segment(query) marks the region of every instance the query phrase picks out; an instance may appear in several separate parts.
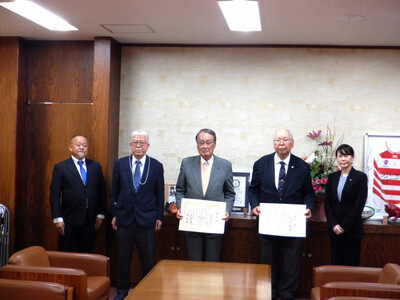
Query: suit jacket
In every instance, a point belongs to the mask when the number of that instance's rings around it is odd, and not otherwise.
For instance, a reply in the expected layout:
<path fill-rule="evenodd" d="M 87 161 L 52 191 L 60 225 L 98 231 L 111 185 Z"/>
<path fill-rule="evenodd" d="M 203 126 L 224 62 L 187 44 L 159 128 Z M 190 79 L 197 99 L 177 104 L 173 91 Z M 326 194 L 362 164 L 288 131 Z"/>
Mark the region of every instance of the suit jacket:
<path fill-rule="evenodd" d="M 325 210 L 327 221 L 329 234 L 332 236 L 347 238 L 362 238 L 364 234 L 361 214 L 363 210 L 367 198 L 368 188 L 367 184 L 368 180 L 366 174 L 355 169 L 351 168 L 345 184 L 343 188 L 341 201 L 339 202 L 337 191 L 341 171 L 335 172 L 329 175 L 326 189 L 325 202 Z M 332 229 L 337 223 L 343 228 L 344 232 L 343 234 L 339 236 L 334 233 Z"/>
<path fill-rule="evenodd" d="M 214 156 L 214 159 L 210 175 L 209 183 L 205 195 L 203 195 L 201 176 L 201 169 L 200 167 L 201 159 L 200 155 L 196 156 L 184 158 L 181 164 L 180 171 L 176 186 L 176 198 L 178 210 L 181 206 L 181 198 L 190 198 L 226 202 L 226 211 L 231 214 L 235 198 L 235 193 L 233 183 L 232 164 L 227 160 Z"/>
<path fill-rule="evenodd" d="M 133 181 L 132 168 L 132 155 L 118 159 L 115 163 L 113 171 L 112 186 L 112 213 L 116 218 L 116 222 L 117 226 L 130 226 L 134 221 L 141 226 L 146 227 L 155 227 L 157 220 L 163 221 L 164 203 L 164 176 L 163 165 L 158 161 L 148 156 L 146 158 L 139 188 L 137 194 L 135 194 Z"/>
<path fill-rule="evenodd" d="M 94 224 L 97 215 L 101 214 L 105 215 L 106 207 L 106 191 L 104 179 L 100 164 L 89 159 L 85 159 L 87 171 L 87 181 L 85 186 L 77 169 L 72 158 L 70 158 L 59 163 L 54 166 L 50 188 L 50 202 L 52 218 L 62 217 L 66 227 L 82 226 L 85 222 L 86 214 L 86 206 L 87 204 L 90 224 Z"/>
<path fill-rule="evenodd" d="M 281 198 L 275 184 L 275 174 L 274 157 L 275 153 L 273 153 L 262 157 L 254 163 L 251 183 L 249 189 L 249 200 L 252 209 L 262 203 L 276 203 L 299 204 L 306 204 L 307 208 L 311 210 L 314 208 L 315 199 L 314 192 L 311 181 L 310 170 L 309 165 L 300 158 L 292 154 L 289 163 L 286 177 Z"/>

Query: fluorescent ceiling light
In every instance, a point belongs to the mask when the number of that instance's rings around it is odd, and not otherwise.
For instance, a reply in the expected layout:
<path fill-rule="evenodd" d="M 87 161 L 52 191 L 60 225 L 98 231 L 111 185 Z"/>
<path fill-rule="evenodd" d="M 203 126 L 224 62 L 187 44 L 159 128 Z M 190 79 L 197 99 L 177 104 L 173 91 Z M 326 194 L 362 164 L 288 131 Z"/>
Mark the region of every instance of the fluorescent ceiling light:
<path fill-rule="evenodd" d="M 79 29 L 71 25 L 67 22 L 61 18 L 49 11 L 30 1 L 17 1 L 13 2 L 1 2 L 0 5 L 22 16 L 50 30 L 59 31 L 75 31 Z"/>
<path fill-rule="evenodd" d="M 228 25 L 231 31 L 261 31 L 261 26 L 259 10 L 258 1 L 252 1 L 237 0 L 233 1 L 217 1 L 220 7 Z"/>

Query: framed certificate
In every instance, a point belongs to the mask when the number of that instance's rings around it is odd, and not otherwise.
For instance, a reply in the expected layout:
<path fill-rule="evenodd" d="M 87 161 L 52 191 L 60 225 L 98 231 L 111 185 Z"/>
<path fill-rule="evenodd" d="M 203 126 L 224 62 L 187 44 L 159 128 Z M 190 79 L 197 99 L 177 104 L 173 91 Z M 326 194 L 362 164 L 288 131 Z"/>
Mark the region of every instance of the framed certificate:
<path fill-rule="evenodd" d="M 259 233 L 267 235 L 291 237 L 306 237 L 306 217 L 304 214 L 306 210 L 306 205 L 302 204 L 289 204 L 267 203 L 260 203 L 261 214 L 259 216 Z"/>
<path fill-rule="evenodd" d="M 165 186 L 165 203 L 171 203 L 176 202 L 176 197 L 175 199 L 176 191 L 176 185 L 174 184 L 166 183 Z"/>
<path fill-rule="evenodd" d="M 250 177 L 250 173 L 244 172 L 233 172 L 233 184 L 235 192 L 236 193 L 234 205 L 232 211 L 232 213 L 243 213 L 245 208 L 247 209 L 249 204 L 248 203 L 248 190 Z"/>
<path fill-rule="evenodd" d="M 182 198 L 181 211 L 183 218 L 179 222 L 179 231 L 186 231 L 208 233 L 223 234 L 225 229 L 225 222 L 223 219 L 225 216 L 226 208 L 226 204 L 225 202 L 196 199 Z"/>

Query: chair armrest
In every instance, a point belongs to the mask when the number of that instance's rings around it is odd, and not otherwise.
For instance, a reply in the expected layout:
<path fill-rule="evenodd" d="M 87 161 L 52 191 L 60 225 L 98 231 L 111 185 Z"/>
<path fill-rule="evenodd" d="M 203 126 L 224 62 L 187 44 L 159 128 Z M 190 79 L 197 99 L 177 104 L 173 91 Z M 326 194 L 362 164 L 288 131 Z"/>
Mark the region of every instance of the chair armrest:
<path fill-rule="evenodd" d="M 13 273 L 22 272 L 20 273 L 28 272 L 43 273 L 48 274 L 69 275 L 74 276 L 87 277 L 86 273 L 83 270 L 70 268 L 52 267 L 29 266 L 17 265 L 12 265 L 8 264 L 0 268 L 0 274 L 4 274 L 10 272 L 15 272 Z"/>
<path fill-rule="evenodd" d="M 67 300 L 72 299 L 72 288 L 68 288 L 61 284 L 49 282 L 35 281 L 16 280 L 6 279 L 0 279 L 0 299 L 14 299 L 25 298 L 31 300 Z"/>
<path fill-rule="evenodd" d="M 329 282 L 355 282 L 376 282 L 383 268 L 360 267 L 328 265 L 326 266 L 313 267 L 313 275 L 314 287 L 321 286 Z"/>
<path fill-rule="evenodd" d="M 109 262 L 109 258 L 103 255 L 98 254 L 78 253 L 66 252 L 50 251 L 46 251 L 48 255 L 51 265 L 55 267 L 59 267 L 80 269 L 86 272 L 87 276 L 105 276 L 109 277 L 110 269 Z"/>
<path fill-rule="evenodd" d="M 76 269 L 68 268 L 46 267 L 41 267 L 35 266 L 35 267 L 16 265 L 4 265 L 0 270 L 0 278 L 22 280 L 39 281 L 52 282 L 62 284 L 68 287 L 73 287 L 74 300 L 83 300 L 87 299 L 87 275 L 84 271 Z"/>
<path fill-rule="evenodd" d="M 331 283 L 324 284 L 321 288 L 321 299 L 328 299 L 335 296 L 349 296 L 368 297 L 379 298 L 400 299 L 400 285 L 392 284 L 373 283 L 357 282 L 329 282 Z"/>

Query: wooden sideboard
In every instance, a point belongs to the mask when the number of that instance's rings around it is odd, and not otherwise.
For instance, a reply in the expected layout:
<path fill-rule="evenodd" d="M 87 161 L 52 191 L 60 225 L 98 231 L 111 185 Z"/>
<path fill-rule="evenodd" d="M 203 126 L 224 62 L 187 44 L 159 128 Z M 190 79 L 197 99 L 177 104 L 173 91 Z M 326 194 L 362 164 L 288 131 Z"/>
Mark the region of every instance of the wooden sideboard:
<path fill-rule="evenodd" d="M 255 263 L 259 263 L 260 257 L 259 244 L 257 230 L 257 220 L 253 217 L 244 218 L 240 215 L 233 215 L 227 223 L 222 246 L 221 261 L 226 262 Z M 398 251 L 400 248 L 400 226 L 390 225 L 383 225 L 378 222 L 364 222 L 365 235 L 362 245 L 361 260 L 361 266 L 380 267 L 389 262 L 400 264 L 400 255 Z M 307 237 L 302 241 L 301 264 L 302 269 L 300 286 L 298 292 L 299 296 L 308 296 L 312 285 L 312 271 L 313 267 L 330 263 L 330 246 L 326 222 L 310 221 L 307 224 Z M 156 233 L 155 256 L 155 263 L 162 259 L 176 259 L 183 260 L 187 259 L 186 252 L 185 236 L 184 232 L 178 231 L 178 221 L 174 216 L 166 215 L 164 219 L 162 230 Z M 131 280 L 133 286 L 140 281 L 140 262 L 136 250 L 132 259 L 131 270 Z M 114 271 L 111 278 L 114 283 L 116 280 Z M 116 263 L 116 258 L 112 259 Z"/>

